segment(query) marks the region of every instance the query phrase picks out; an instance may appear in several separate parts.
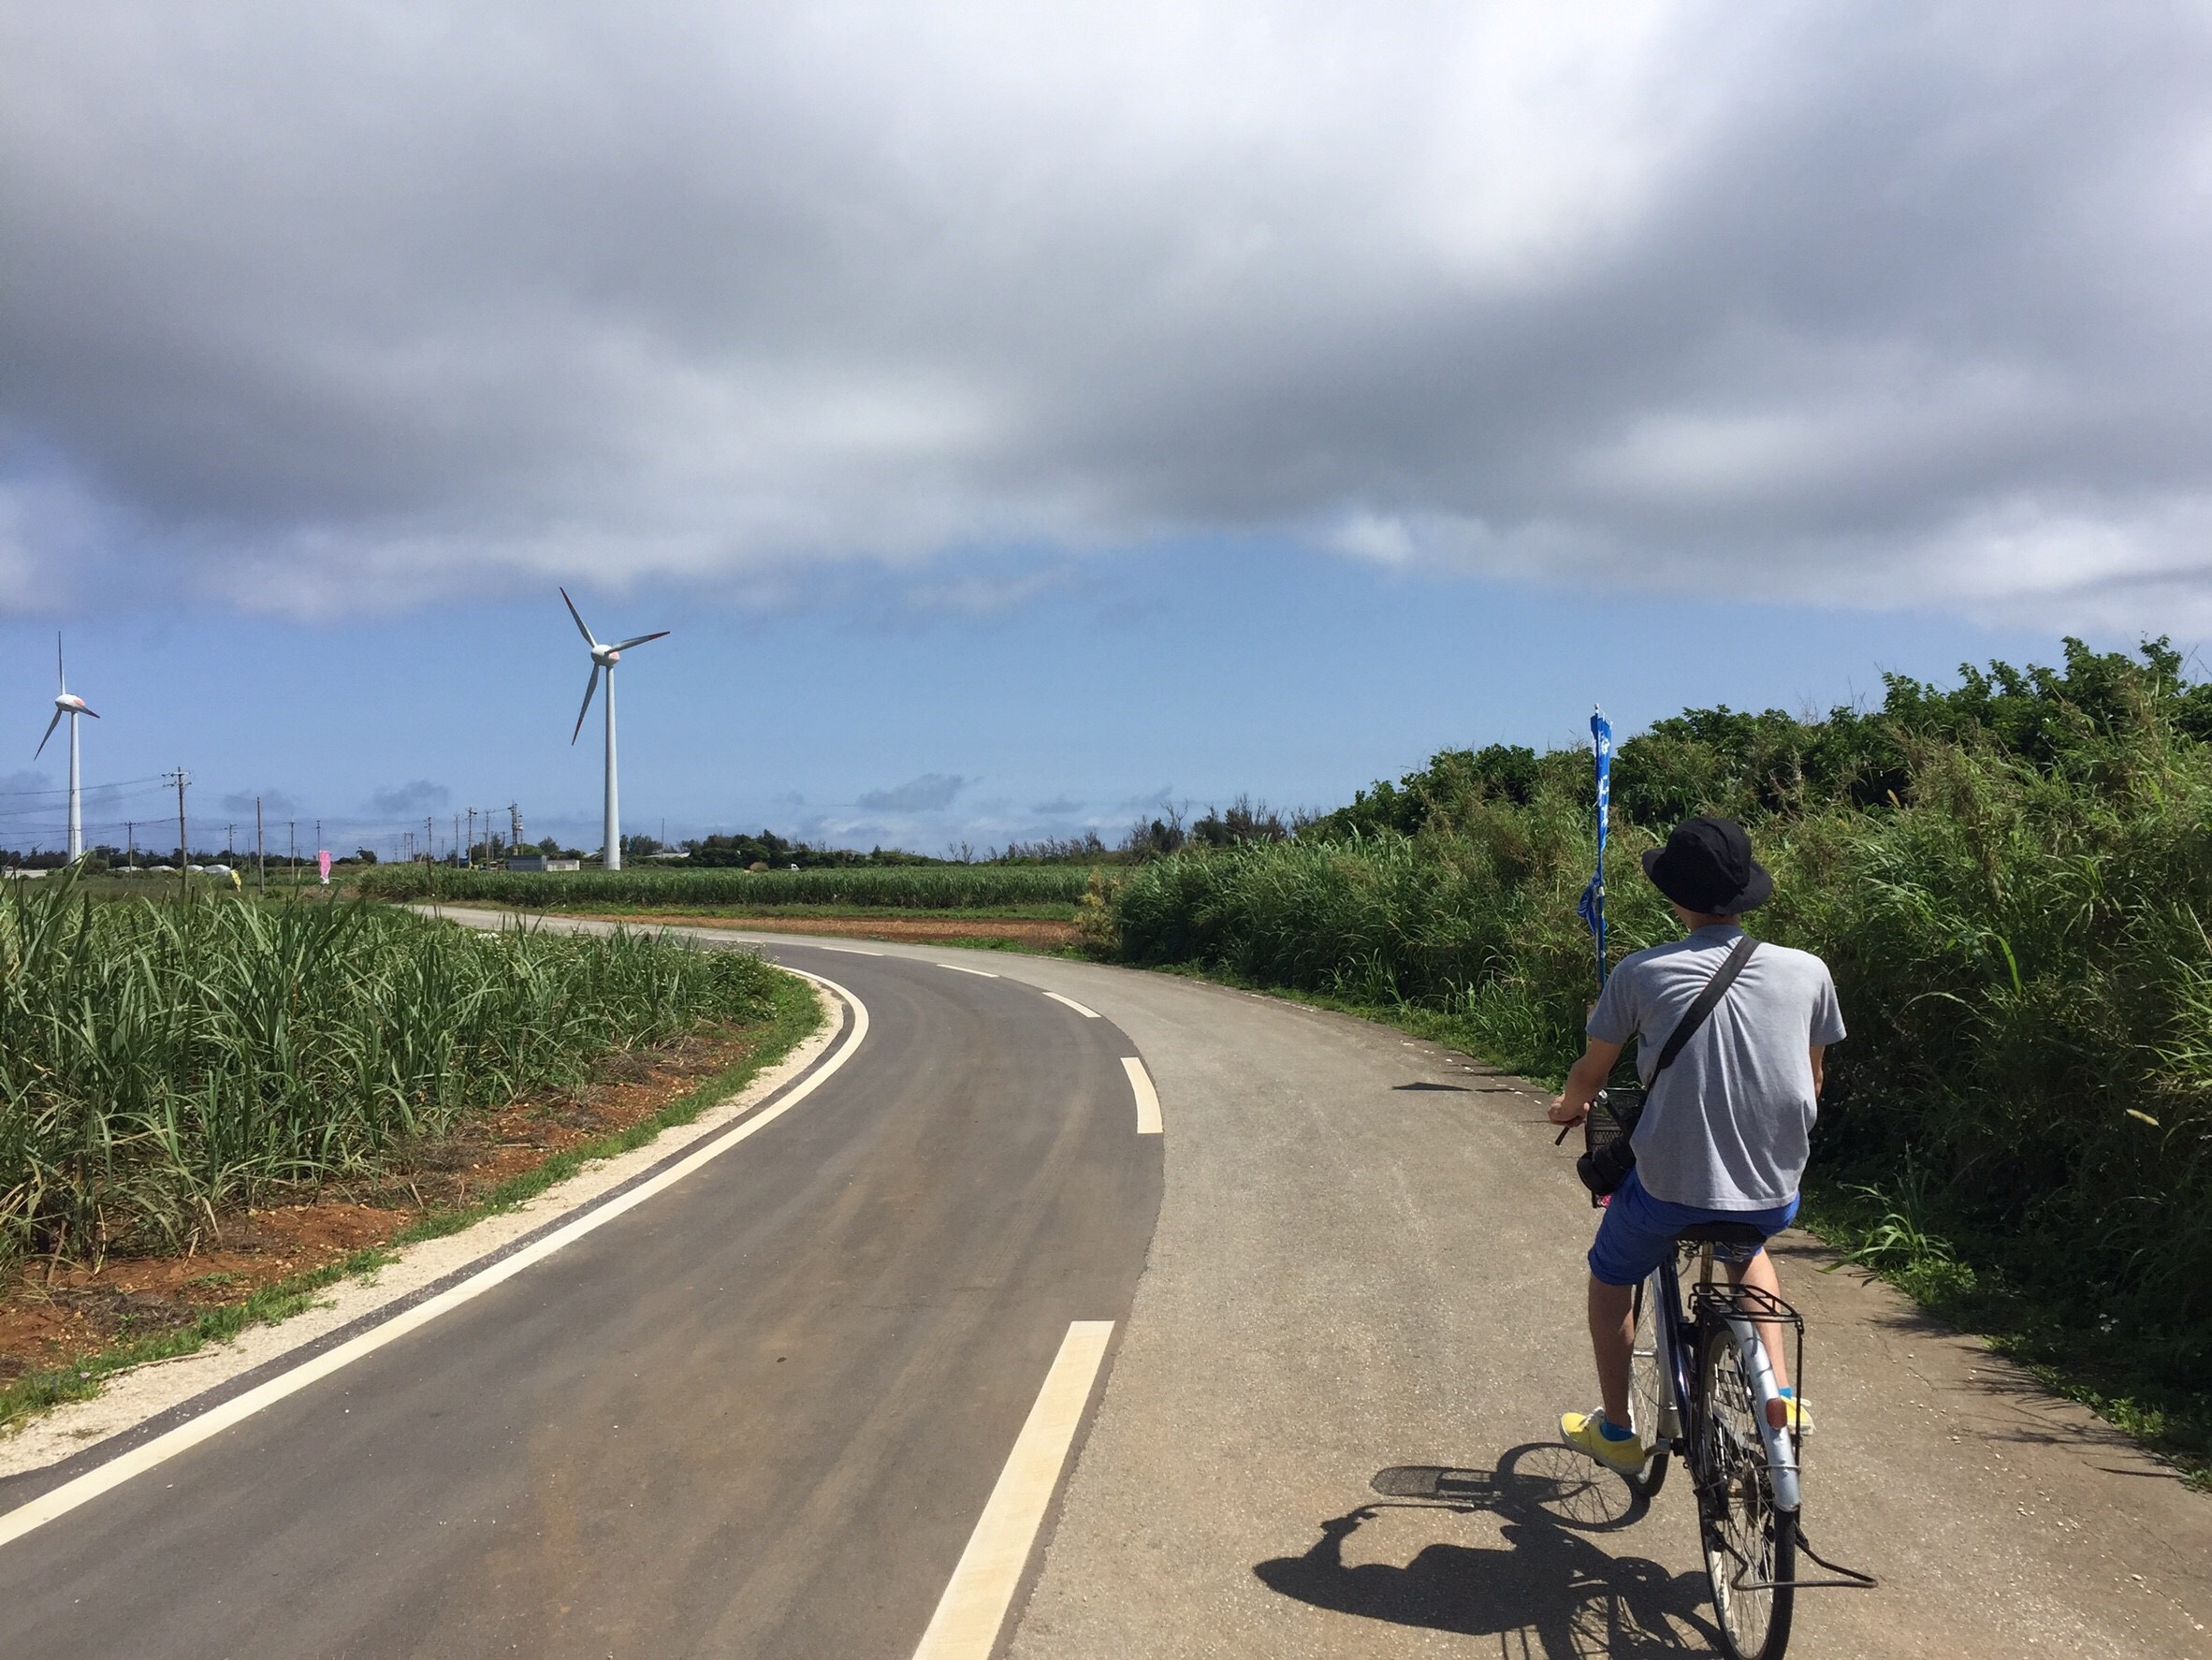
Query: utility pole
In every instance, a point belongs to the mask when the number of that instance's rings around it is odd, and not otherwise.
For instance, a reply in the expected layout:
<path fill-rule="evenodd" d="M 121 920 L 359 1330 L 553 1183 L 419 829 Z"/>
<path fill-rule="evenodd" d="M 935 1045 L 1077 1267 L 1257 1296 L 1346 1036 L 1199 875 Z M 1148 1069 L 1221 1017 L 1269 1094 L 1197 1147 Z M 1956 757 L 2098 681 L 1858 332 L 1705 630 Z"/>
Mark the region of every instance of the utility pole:
<path fill-rule="evenodd" d="M 257 885 L 257 893 L 266 896 L 266 867 L 262 796 L 255 794 L 255 815 Z"/>
<path fill-rule="evenodd" d="M 475 822 L 477 809 L 472 807 L 467 809 L 469 823 L 466 861 L 473 866 L 475 845 Z"/>
<path fill-rule="evenodd" d="M 126 821 L 126 868 L 135 868 L 135 821 Z"/>
<path fill-rule="evenodd" d="M 297 851 L 296 820 L 288 820 L 288 856 L 294 880 L 293 887 L 297 890 L 299 885 L 299 869 Z"/>
<path fill-rule="evenodd" d="M 179 870 L 181 897 L 189 898 L 188 867 L 189 855 L 185 807 L 185 793 L 189 779 L 188 774 L 180 766 L 169 776 L 177 791 L 179 837 Z"/>
<path fill-rule="evenodd" d="M 508 809 L 510 818 L 510 848 L 518 850 L 523 842 L 524 831 L 522 819 L 517 803 L 511 802 Z"/>
<path fill-rule="evenodd" d="M 235 865 L 236 861 L 235 843 L 235 823 L 226 824 L 226 864 Z"/>

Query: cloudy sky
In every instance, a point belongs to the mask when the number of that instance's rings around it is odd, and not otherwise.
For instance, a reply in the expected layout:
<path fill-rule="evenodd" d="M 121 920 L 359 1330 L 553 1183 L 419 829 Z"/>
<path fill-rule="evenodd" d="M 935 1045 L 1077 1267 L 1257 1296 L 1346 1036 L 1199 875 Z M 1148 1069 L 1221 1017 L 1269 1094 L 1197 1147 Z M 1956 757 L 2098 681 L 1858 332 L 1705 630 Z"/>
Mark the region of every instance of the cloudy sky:
<path fill-rule="evenodd" d="M 120 786 L 183 763 L 210 816 L 257 793 L 360 827 L 520 796 L 541 823 L 589 824 L 596 759 L 566 742 L 586 666 L 552 589 L 565 582 L 604 633 L 676 629 L 623 671 L 629 828 L 742 823 L 930 845 L 1125 822 L 1156 797 L 1329 801 L 1445 742 L 1565 740 L 1595 696 L 1634 722 L 1690 701 L 1823 706 L 1992 652 L 2050 657 L 2058 636 L 2212 638 L 2212 19 L 2204 7 L 1701 5 L 719 6 L 80 4 L 0 9 L 0 719 L 27 735 L 0 797 L 18 832 L 43 823 L 55 750 L 32 763 L 61 626 L 93 706 L 86 777 Z"/>

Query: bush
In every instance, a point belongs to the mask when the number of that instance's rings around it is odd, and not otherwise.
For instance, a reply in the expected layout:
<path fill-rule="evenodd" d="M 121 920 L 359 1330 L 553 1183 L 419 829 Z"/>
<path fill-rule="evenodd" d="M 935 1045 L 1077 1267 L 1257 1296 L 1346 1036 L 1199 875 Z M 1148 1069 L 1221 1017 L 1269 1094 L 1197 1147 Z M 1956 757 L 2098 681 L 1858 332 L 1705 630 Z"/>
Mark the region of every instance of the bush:
<path fill-rule="evenodd" d="M 2194 1391 L 2212 1354 L 2212 689 L 2186 683 L 2162 640 L 2133 660 L 2069 644 L 2065 670 L 1971 670 L 1948 692 L 1892 677 L 1883 709 L 1803 722 L 1775 712 L 1690 711 L 1621 745 L 1608 896 L 1615 955 L 1675 935 L 1675 923 L 1636 860 L 1680 816 L 1716 810 L 1744 819 L 1778 885 L 1756 931 L 1823 954 L 1832 967 L 1852 1036 L 1834 1051 L 1815 1158 L 1833 1180 L 1891 1185 L 1910 1171 L 1958 1252 L 1958 1282 L 2007 1289 L 2074 1330 L 2120 1331 L 2168 1387 Z M 1586 752 L 1451 751 L 1283 844 L 1185 851 L 1134 870 L 1113 896 L 1112 948 L 1128 962 L 1201 964 L 1259 983 L 1429 1011 L 1500 1064 L 1556 1077 L 1579 1051 L 1594 964 L 1574 903 L 1594 860 Z"/>
<path fill-rule="evenodd" d="M 863 866 L 790 870 L 637 870 L 535 873 L 436 868 L 415 864 L 383 867 L 363 877 L 360 891 L 377 898 L 474 900 L 544 910 L 586 909 L 775 908 L 808 905 L 957 910 L 1078 902 L 1089 879 L 1089 870 L 1075 866 Z"/>

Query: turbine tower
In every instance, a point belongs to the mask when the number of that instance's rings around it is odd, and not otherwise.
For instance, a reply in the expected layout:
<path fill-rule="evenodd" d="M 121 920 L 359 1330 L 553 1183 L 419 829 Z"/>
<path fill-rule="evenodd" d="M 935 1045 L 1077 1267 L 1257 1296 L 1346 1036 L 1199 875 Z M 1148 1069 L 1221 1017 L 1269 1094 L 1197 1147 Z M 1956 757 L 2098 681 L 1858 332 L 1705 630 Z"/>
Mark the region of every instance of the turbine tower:
<path fill-rule="evenodd" d="M 79 715 L 99 718 L 81 698 L 67 692 L 63 662 L 61 634 L 57 633 L 57 690 L 55 711 L 34 756 L 36 760 L 65 714 L 69 719 L 69 767 L 67 799 L 67 859 L 72 866 L 82 857 Z"/>
<path fill-rule="evenodd" d="M 605 717 L 604 869 L 620 870 L 615 697 L 613 672 L 622 651 L 665 636 L 671 631 L 662 631 L 604 646 L 595 639 L 562 587 L 560 593 L 590 651 L 593 667 L 571 742 L 575 745 L 604 670 L 606 678 Z"/>

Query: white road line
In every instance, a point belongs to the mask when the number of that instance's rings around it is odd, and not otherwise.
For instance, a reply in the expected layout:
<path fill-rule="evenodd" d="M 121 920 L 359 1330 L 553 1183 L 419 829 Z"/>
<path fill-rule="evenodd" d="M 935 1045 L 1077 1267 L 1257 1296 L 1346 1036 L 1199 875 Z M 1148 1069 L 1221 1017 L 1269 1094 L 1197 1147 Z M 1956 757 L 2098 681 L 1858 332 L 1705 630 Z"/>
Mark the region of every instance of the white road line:
<path fill-rule="evenodd" d="M 1047 990 L 1042 995 L 1066 1006 L 1087 1019 L 1099 1019 L 1098 1012 L 1071 998 L 1054 991 Z"/>
<path fill-rule="evenodd" d="M 943 968 L 986 978 L 998 978 L 998 974 L 950 963 L 940 963 L 936 965 Z"/>
<path fill-rule="evenodd" d="M 865 1005 L 843 986 L 799 969 L 789 969 L 845 998 L 854 1013 L 853 1028 L 829 1059 L 779 1101 L 747 1118 L 659 1174 L 548 1234 L 545 1238 L 356 1337 L 211 1408 L 186 1422 L 0 1516 L 0 1547 L 9 1543 L 471 1301 L 662 1192 L 762 1129 L 803 1100 L 842 1067 L 866 1037 L 870 1021 Z"/>
<path fill-rule="evenodd" d="M 812 948 L 850 954 L 858 954 L 880 957 L 886 954 L 876 951 L 837 945 L 814 944 Z"/>
<path fill-rule="evenodd" d="M 1079 1321 L 1071 1323 L 1038 1397 L 914 1655 L 914 1660 L 988 1660 L 1066 1462 L 1113 1329 L 1113 1321 Z"/>
<path fill-rule="evenodd" d="M 1135 1096 L 1139 1134 L 1160 1134 L 1163 1129 L 1159 1101 L 1155 1086 L 1142 1060 L 1134 1056 L 1127 1056 L 1122 1062 Z"/>

